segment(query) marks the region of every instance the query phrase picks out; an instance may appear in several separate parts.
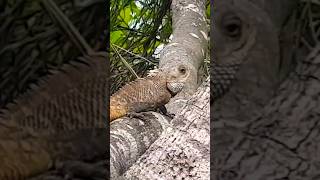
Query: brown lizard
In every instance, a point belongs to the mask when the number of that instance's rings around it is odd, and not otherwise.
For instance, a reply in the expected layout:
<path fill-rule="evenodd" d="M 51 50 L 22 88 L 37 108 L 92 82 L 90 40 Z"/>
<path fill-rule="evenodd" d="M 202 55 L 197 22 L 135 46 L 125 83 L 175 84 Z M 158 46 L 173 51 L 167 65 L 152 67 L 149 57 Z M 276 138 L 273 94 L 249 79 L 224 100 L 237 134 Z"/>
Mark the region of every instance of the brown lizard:
<path fill-rule="evenodd" d="M 165 105 L 174 95 L 181 91 L 184 86 L 184 82 L 188 76 L 188 70 L 183 66 L 179 66 L 176 71 L 172 71 L 167 73 L 161 70 L 144 78 L 138 79 L 137 80 L 127 84 L 111 96 L 110 101 L 110 122 L 116 119 L 124 116 L 128 114 L 133 113 L 154 109 L 161 106 Z"/>
<path fill-rule="evenodd" d="M 106 138 L 101 133 L 105 131 L 104 121 L 106 118 L 105 108 L 107 92 L 106 71 L 105 58 L 91 58 L 67 66 L 52 75 L 47 79 L 40 83 L 40 85 L 18 99 L 15 104 L 10 105 L 6 111 L 4 111 L 0 118 L 0 155 L 1 159 L 0 170 L 0 179 L 21 179 L 35 175 L 46 170 L 52 166 L 55 161 L 67 159 L 82 159 L 91 154 L 85 153 L 97 152 L 102 155 L 105 149 L 103 145 Z"/>
<path fill-rule="evenodd" d="M 53 72 L 48 76 L 32 87 L 30 91 L 21 96 L 13 103 L 7 106 L 0 116 L 0 180 L 12 180 L 25 179 L 31 177 L 47 170 L 56 162 L 62 160 L 81 160 L 92 159 L 105 153 L 105 143 L 106 135 L 105 130 L 106 110 L 108 90 L 108 69 L 105 55 L 94 53 L 70 22 L 66 22 L 62 14 L 52 1 L 43 1 L 49 13 L 56 17 L 61 25 L 69 25 L 61 27 L 69 32 L 74 43 L 80 45 L 84 54 L 90 54 L 90 56 L 85 56 L 77 61 L 66 65 L 60 70 Z"/>

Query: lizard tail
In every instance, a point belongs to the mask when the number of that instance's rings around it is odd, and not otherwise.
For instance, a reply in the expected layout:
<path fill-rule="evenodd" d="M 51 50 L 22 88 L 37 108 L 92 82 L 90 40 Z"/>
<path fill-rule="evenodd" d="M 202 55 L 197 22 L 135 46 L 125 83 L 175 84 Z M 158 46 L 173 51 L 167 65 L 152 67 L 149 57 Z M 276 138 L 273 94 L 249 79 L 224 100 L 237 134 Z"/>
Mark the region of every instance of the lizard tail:
<path fill-rule="evenodd" d="M 123 106 L 110 106 L 110 122 L 118 118 L 125 116 L 127 113 L 127 109 Z"/>

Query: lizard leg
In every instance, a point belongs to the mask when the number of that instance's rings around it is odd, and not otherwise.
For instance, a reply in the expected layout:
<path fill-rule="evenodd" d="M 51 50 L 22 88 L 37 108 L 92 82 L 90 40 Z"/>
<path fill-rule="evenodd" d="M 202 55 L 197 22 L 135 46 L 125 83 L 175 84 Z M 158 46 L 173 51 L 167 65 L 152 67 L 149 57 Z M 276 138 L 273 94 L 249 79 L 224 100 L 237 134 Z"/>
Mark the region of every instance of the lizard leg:
<path fill-rule="evenodd" d="M 172 119 L 176 116 L 175 115 L 174 113 L 168 113 L 167 109 L 166 109 L 165 105 L 163 105 L 159 107 L 160 112 L 161 114 L 166 116 L 170 118 L 171 119 Z"/>
<path fill-rule="evenodd" d="M 92 164 L 93 163 L 88 163 L 80 161 L 63 161 L 65 162 L 61 162 L 56 165 L 56 168 L 59 173 L 59 174 L 63 174 L 65 177 L 76 178 L 97 179 L 95 178 L 101 179 L 99 178 L 104 178 L 106 174 L 100 172 L 106 172 L 104 171 L 106 167 L 105 164 L 105 162 L 101 163 L 100 162 Z"/>
<path fill-rule="evenodd" d="M 145 112 L 141 112 L 137 113 L 138 112 L 129 112 L 127 115 L 129 118 L 134 119 L 132 118 L 144 120 L 146 118 L 145 114 L 147 114 Z"/>

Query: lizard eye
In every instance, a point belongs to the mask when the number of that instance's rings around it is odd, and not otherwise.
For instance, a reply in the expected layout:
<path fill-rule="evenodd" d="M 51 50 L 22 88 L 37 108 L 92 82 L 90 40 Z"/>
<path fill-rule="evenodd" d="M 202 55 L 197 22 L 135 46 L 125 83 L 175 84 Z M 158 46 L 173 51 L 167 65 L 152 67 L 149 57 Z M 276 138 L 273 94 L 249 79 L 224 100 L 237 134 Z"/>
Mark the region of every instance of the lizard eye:
<path fill-rule="evenodd" d="M 241 33 L 242 27 L 242 23 L 241 19 L 237 16 L 233 14 L 229 14 L 225 16 L 224 17 L 222 21 L 222 32 L 226 35 L 232 38 L 236 38 L 240 37 L 242 32 Z"/>
<path fill-rule="evenodd" d="M 184 75 L 186 74 L 186 67 L 182 66 L 181 65 L 178 69 L 181 74 Z"/>

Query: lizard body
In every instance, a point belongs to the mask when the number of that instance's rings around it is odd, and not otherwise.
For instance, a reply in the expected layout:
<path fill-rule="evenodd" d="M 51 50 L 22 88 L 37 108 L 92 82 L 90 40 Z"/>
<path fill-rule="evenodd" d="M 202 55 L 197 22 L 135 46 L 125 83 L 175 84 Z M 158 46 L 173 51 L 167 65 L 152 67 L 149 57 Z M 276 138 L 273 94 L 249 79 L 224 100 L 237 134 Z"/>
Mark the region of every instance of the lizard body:
<path fill-rule="evenodd" d="M 127 84 L 121 88 L 115 93 L 110 97 L 110 122 L 116 119 L 124 116 L 130 113 L 143 111 L 150 110 L 157 108 L 164 105 L 169 102 L 171 98 L 176 94 L 181 91 L 184 86 L 184 82 L 188 74 L 183 67 L 179 67 L 177 72 L 173 72 L 165 73 L 161 70 L 156 70 L 159 71 L 151 75 L 144 78 L 141 78 Z"/>
<path fill-rule="evenodd" d="M 55 72 L 48 78 L 35 87 L 26 94 L 22 96 L 13 104 L 3 111 L 0 117 L 0 156 L 2 161 L 0 167 L 0 179 L 6 179 L 10 180 L 21 179 L 35 175 L 48 169 L 57 161 L 67 159 L 84 159 L 92 155 L 85 153 L 97 152 L 102 155 L 104 151 L 103 144 L 105 138 L 101 134 L 104 130 L 104 125 L 103 121 L 106 117 L 105 109 L 107 92 L 106 67 L 104 58 L 94 57 L 96 58 L 87 58 L 71 65 L 67 65 L 63 70 Z M 81 76 L 85 73 L 85 77 Z"/>

